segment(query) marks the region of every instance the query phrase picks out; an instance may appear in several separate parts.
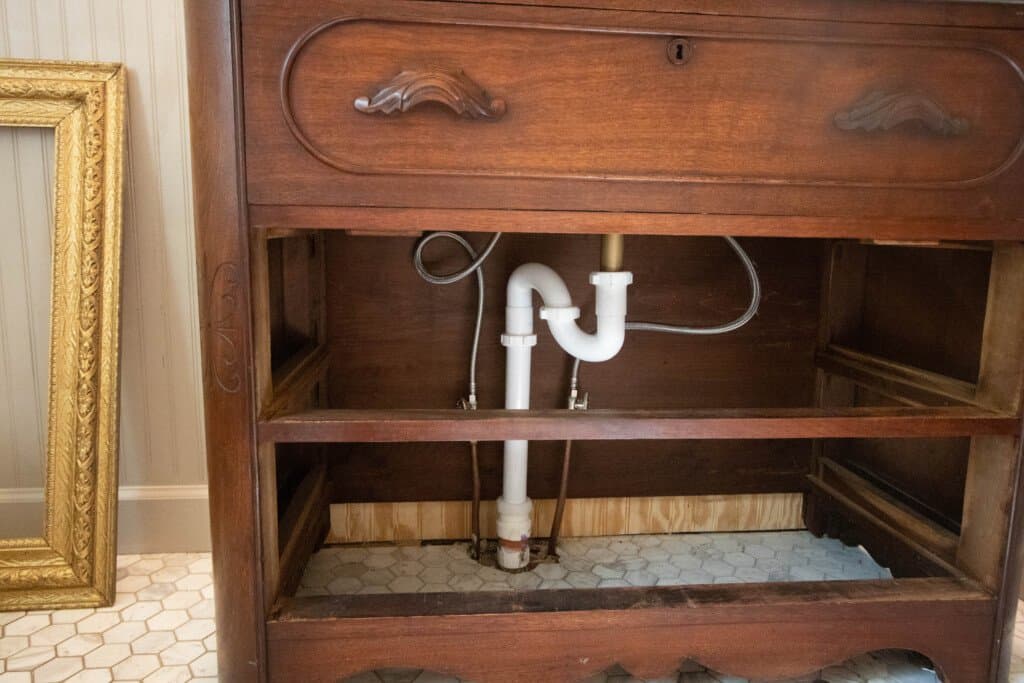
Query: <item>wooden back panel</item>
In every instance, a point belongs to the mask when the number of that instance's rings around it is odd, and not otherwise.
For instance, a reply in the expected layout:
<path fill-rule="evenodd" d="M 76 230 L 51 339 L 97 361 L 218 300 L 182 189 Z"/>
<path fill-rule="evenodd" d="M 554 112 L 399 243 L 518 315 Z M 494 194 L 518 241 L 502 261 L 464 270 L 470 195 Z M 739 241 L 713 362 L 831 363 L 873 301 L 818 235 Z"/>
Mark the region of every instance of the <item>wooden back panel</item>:
<path fill-rule="evenodd" d="M 327 324 L 330 351 L 329 406 L 337 408 L 451 408 L 466 391 L 470 343 L 476 303 L 476 286 L 472 278 L 449 286 L 432 286 L 419 278 L 409 260 L 415 239 L 351 237 L 332 232 L 327 239 Z M 621 354 L 608 363 L 582 365 L 581 380 L 596 408 L 809 406 L 814 382 L 813 354 L 817 327 L 820 243 L 812 240 L 757 240 L 743 241 L 757 263 L 765 292 L 760 316 L 738 332 L 711 338 L 631 332 Z M 579 442 L 574 449 L 570 496 L 679 495 L 804 491 L 810 456 L 810 442 L 787 441 Z M 721 238 L 629 237 L 626 241 L 626 268 L 635 267 L 635 285 L 630 297 L 630 318 L 708 325 L 731 319 L 744 310 L 750 293 L 742 266 Z M 335 501 L 466 500 L 470 494 L 468 446 L 456 444 L 334 446 Z M 512 269 L 530 260 L 549 264 L 563 276 L 584 312 L 584 326 L 593 324 L 593 290 L 585 278 L 597 265 L 600 238 L 592 236 L 505 236 L 485 266 L 487 293 L 478 372 L 481 408 L 502 406 L 505 354 L 498 340 L 504 324 L 505 284 Z M 538 344 L 534 351 L 532 406 L 559 408 L 566 401 L 571 363 L 538 319 Z M 536 441 L 531 447 L 530 491 L 536 497 L 556 496 L 562 445 Z M 496 497 L 501 483 L 501 446 L 489 442 L 480 446 L 484 497 Z M 457 245 L 437 242 L 426 251 L 433 272 L 451 272 L 466 262 Z"/>
<path fill-rule="evenodd" d="M 471 278 L 449 286 L 434 286 L 420 279 L 410 260 L 415 238 L 348 237 L 331 232 L 327 240 L 327 326 L 331 357 L 329 406 L 335 408 L 451 408 L 467 391 L 470 346 L 476 307 L 476 284 Z M 684 336 L 630 332 L 622 352 L 607 363 L 582 365 L 581 380 L 596 408 L 634 408 L 799 407 L 811 404 L 814 377 L 813 356 L 817 329 L 820 243 L 810 240 L 759 240 L 743 240 L 758 267 L 764 292 L 761 312 L 751 323 L 735 333 L 712 337 Z M 723 240 L 716 238 L 629 237 L 625 243 L 625 267 L 634 271 L 627 318 L 707 325 L 728 321 L 743 312 L 749 300 L 749 285 L 741 264 Z M 505 235 L 485 265 L 486 301 L 478 364 L 480 407 L 493 409 L 503 405 L 505 352 L 499 341 L 504 325 L 505 287 L 512 269 L 530 261 L 548 264 L 562 276 L 583 312 L 582 327 L 593 326 L 593 289 L 586 277 L 598 268 L 599 237 Z M 551 338 L 544 322 L 535 321 L 538 343 L 533 352 L 532 408 L 559 408 L 565 406 L 571 360 Z M 427 265 L 436 273 L 451 272 L 468 262 L 458 246 L 437 241 L 426 250 Z"/>

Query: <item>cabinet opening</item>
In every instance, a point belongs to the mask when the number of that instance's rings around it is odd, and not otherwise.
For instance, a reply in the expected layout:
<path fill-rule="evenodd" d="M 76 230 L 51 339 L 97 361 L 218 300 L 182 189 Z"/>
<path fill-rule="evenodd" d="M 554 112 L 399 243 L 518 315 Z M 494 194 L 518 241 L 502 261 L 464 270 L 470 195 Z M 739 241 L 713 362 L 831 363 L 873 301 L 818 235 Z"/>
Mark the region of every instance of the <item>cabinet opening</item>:
<path fill-rule="evenodd" d="M 980 370 L 993 250 L 987 242 L 926 247 L 807 239 L 748 238 L 740 240 L 756 266 L 762 289 L 760 311 L 746 326 L 722 336 L 674 335 L 628 330 L 621 350 L 610 361 L 581 364 L 579 381 L 594 408 L 636 410 L 735 409 L 882 406 L 972 406 Z M 325 358 L 322 408 L 343 410 L 450 409 L 467 397 L 477 295 L 474 276 L 444 287 L 428 283 L 415 272 L 411 259 L 417 237 L 350 236 L 341 231 L 311 232 L 265 241 L 265 292 L 271 369 L 278 381 L 318 349 Z M 628 236 L 624 264 L 635 280 L 628 290 L 627 320 L 706 326 L 730 321 L 745 310 L 750 297 L 748 281 L 736 256 L 720 238 Z M 584 330 L 594 330 L 594 289 L 587 280 L 599 268 L 600 236 L 504 235 L 484 265 L 485 294 L 476 371 L 478 408 L 501 409 L 504 397 L 505 350 L 499 342 L 505 327 L 506 282 L 516 266 L 533 261 L 552 266 L 567 284 Z M 566 407 L 573 361 L 557 344 L 544 321 L 535 319 L 531 379 L 531 408 L 558 409 Z M 455 272 L 469 263 L 464 252 L 440 239 L 424 249 L 425 264 L 435 273 Z M 822 390 L 821 370 L 833 388 Z"/>
<path fill-rule="evenodd" d="M 732 334 L 704 337 L 628 332 L 622 350 L 608 362 L 582 364 L 579 378 L 594 407 L 639 409 L 793 407 L 812 405 L 815 377 L 814 358 L 819 304 L 821 243 L 813 240 L 744 240 L 744 244 L 757 265 L 764 289 L 760 313 L 750 324 Z M 466 394 L 477 294 L 473 277 L 442 287 L 421 280 L 410 262 L 416 238 L 352 237 L 331 233 L 326 242 L 328 344 L 330 348 L 329 405 L 333 408 L 452 408 Z M 749 286 L 743 268 L 725 242 L 718 238 L 626 237 L 624 267 L 635 274 L 628 292 L 628 320 L 654 320 L 701 326 L 722 323 L 737 317 L 749 304 Z M 550 266 L 562 277 L 581 312 L 580 327 L 594 331 L 594 287 L 588 283 L 589 274 L 600 269 L 600 236 L 504 235 L 484 265 L 486 294 L 477 367 L 479 408 L 503 407 L 505 376 L 505 349 L 499 342 L 505 326 L 506 284 L 514 268 L 534 261 Z M 537 318 L 534 327 L 538 342 L 532 350 L 531 407 L 564 408 L 573 361 L 553 339 L 547 325 Z M 467 258 L 457 246 L 438 240 L 425 249 L 425 264 L 437 274 L 465 267 Z M 477 237 L 478 250 L 486 240 Z"/>
<path fill-rule="evenodd" d="M 443 560 L 484 572 L 442 591 L 483 592 L 503 586 L 510 597 L 487 608 L 512 610 L 533 591 L 684 587 L 728 582 L 865 581 L 943 577 L 988 585 L 996 558 L 967 556 L 983 517 L 967 525 L 987 489 L 977 454 L 1006 467 L 1019 428 L 1011 405 L 992 386 L 994 347 L 1013 322 L 998 315 L 1015 296 L 1004 276 L 1019 254 L 987 243 L 900 245 L 814 239 L 744 238 L 741 243 L 756 266 L 762 294 L 759 312 L 746 326 L 717 336 L 666 335 L 628 329 L 622 350 L 607 362 L 583 363 L 577 379 L 589 401 L 568 410 L 573 364 L 542 320 L 535 320 L 530 410 L 504 410 L 506 284 L 515 267 L 531 260 L 549 265 L 565 280 L 585 330 L 593 330 L 595 301 L 587 274 L 600 269 L 601 236 L 505 234 L 484 264 L 484 301 L 476 375 L 476 409 L 466 409 L 477 298 L 474 277 L 444 287 L 424 281 L 411 264 L 418 236 L 363 236 L 334 231 L 263 234 L 266 308 L 260 439 L 279 492 L 272 510 L 276 546 L 272 613 L 290 600 L 343 599 L 347 614 L 378 609 L 371 597 L 423 595 L 430 582 L 411 570 Z M 626 319 L 703 326 L 735 319 L 749 305 L 749 284 L 737 255 L 718 237 L 626 236 L 624 266 L 633 272 Z M 561 535 L 567 565 L 588 566 L 573 582 L 543 584 L 559 572 L 535 543 L 530 571 L 514 575 L 468 557 L 473 532 L 471 442 L 478 442 L 481 536 L 494 547 L 496 498 L 502 493 L 502 442 L 530 441 L 526 488 L 533 503 L 531 538 L 547 538 L 558 499 L 565 441 L 574 442 Z M 469 262 L 466 254 L 439 239 L 423 251 L 430 272 L 456 272 Z M 787 543 L 804 558 L 825 558 L 812 572 L 810 560 L 762 572 L 757 552 Z M 749 545 L 755 556 L 738 549 L 731 573 L 684 573 L 693 562 L 724 562 L 729 548 Z M 697 553 L 650 569 L 665 544 Z M 611 547 L 652 549 L 633 561 Z M 309 306 L 288 306 L 301 291 Z M 479 251 L 487 238 L 469 236 Z"/>
<path fill-rule="evenodd" d="M 480 561 L 472 556 L 472 494 L 467 445 L 460 443 L 319 445 L 329 465 L 315 518 L 327 518 L 326 526 L 289 533 L 316 533 L 307 556 L 288 573 L 293 577 L 277 607 L 342 597 L 344 606 L 372 613 L 383 604 L 368 596 L 410 596 L 418 606 L 424 594 L 483 593 L 489 609 L 514 611 L 532 592 L 681 587 L 729 584 L 915 580 L 941 576 L 972 584 L 961 565 L 961 527 L 936 512 L 933 498 L 923 500 L 848 457 L 864 445 L 858 440 L 638 442 L 656 449 L 627 450 L 634 442 L 586 442 L 594 450 L 589 461 L 582 454 L 570 476 L 569 494 L 556 555 L 547 546 L 557 494 L 546 472 L 548 453 L 538 447 L 530 482 L 534 503 L 531 564 L 525 572 L 505 572 L 495 566 L 495 505 L 499 476 L 497 458 L 484 459 L 480 526 L 484 540 Z M 921 472 L 937 461 L 922 461 L 930 452 L 954 448 L 960 440 L 886 439 L 888 463 L 918 462 Z M 961 508 L 971 483 L 965 476 L 953 498 Z M 761 459 L 750 446 L 778 445 L 771 458 Z M 294 444 L 279 451 L 278 460 L 303 458 Z M 449 598 L 438 597 L 432 609 L 460 610 Z M 557 607 L 541 596 L 536 609 Z M 615 474 L 601 470 L 625 461 Z M 603 490 L 594 480 L 612 479 Z M 297 542 L 281 536 L 283 547 Z M 422 446 L 435 450 L 429 459 Z"/>

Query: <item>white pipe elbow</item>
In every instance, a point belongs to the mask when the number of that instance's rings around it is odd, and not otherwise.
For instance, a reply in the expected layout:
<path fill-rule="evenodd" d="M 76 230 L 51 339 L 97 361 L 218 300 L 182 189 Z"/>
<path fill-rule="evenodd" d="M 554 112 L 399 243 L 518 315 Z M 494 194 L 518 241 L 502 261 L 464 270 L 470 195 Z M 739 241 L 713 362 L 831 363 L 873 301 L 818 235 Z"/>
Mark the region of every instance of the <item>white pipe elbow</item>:
<path fill-rule="evenodd" d="M 548 305 L 560 307 L 568 307 L 572 305 L 571 296 L 562 278 L 550 267 L 537 263 L 526 263 L 515 269 L 508 280 L 507 289 L 507 306 L 517 308 L 532 308 L 532 292 L 537 291 L 544 303 Z"/>
<path fill-rule="evenodd" d="M 546 320 L 557 343 L 569 354 L 586 362 L 601 362 L 609 360 L 620 351 L 624 343 L 626 307 L 626 289 L 632 281 L 632 274 L 628 272 L 596 272 L 591 274 L 590 281 L 596 288 L 596 306 L 597 328 L 594 334 L 584 333 L 575 322 L 579 314 L 578 308 L 567 309 L 546 305 L 540 309 L 540 317 Z"/>
<path fill-rule="evenodd" d="M 573 321 L 548 320 L 549 328 L 556 342 L 569 354 L 585 362 L 601 362 L 609 360 L 617 354 L 622 347 L 624 340 L 624 318 L 617 323 L 612 320 L 599 320 L 597 332 L 593 334 L 584 333 Z M 546 312 L 542 309 L 541 316 Z"/>
<path fill-rule="evenodd" d="M 572 305 L 571 297 L 563 280 L 549 267 L 539 264 L 525 264 L 514 271 L 508 282 L 507 334 L 532 334 L 532 291 L 537 290 L 544 304 L 540 310 L 540 317 L 546 321 L 556 342 L 569 354 L 586 362 L 600 362 L 609 360 L 621 350 L 624 341 L 626 308 L 626 289 L 632 282 L 632 274 L 628 272 L 596 272 L 591 274 L 590 281 L 596 288 L 597 331 L 592 334 L 584 332 L 576 322 L 580 314 L 579 308 Z"/>

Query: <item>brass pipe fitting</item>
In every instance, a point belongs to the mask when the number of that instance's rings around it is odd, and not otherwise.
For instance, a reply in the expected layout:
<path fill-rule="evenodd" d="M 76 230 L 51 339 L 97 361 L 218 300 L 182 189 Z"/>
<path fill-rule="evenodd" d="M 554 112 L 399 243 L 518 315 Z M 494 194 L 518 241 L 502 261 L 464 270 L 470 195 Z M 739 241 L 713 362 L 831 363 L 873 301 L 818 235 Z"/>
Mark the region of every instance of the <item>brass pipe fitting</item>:
<path fill-rule="evenodd" d="M 621 271 L 623 266 L 624 238 L 623 234 L 606 234 L 602 236 L 601 253 L 601 271 L 606 272 L 616 272 Z"/>

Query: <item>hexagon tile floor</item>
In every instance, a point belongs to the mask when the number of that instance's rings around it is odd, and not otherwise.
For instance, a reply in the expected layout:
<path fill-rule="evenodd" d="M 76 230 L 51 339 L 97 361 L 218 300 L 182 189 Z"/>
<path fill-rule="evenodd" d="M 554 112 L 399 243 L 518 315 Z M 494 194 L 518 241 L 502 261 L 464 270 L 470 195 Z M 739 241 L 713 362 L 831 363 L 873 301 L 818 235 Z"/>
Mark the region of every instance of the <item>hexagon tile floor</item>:
<path fill-rule="evenodd" d="M 466 560 L 464 546 L 325 548 L 313 558 L 304 578 L 304 593 L 448 590 L 511 590 L 538 587 L 641 585 L 742 581 L 875 578 L 889 575 L 860 550 L 798 532 L 785 533 L 623 537 L 607 539 L 567 539 L 562 545 L 563 565 L 542 565 L 530 573 L 499 576 Z M 108 609 L 0 613 L 0 683 L 21 683 L 139 681 L 154 683 L 217 681 L 210 556 L 206 553 L 119 556 L 117 601 Z M 934 683 L 938 680 L 925 664 L 899 652 L 882 652 L 863 656 L 815 674 L 803 682 L 854 683 Z M 348 679 L 348 683 L 460 683 L 454 678 L 423 671 L 394 669 L 370 672 Z M 671 680 L 681 683 L 743 683 L 739 679 L 713 674 L 697 666 L 684 665 Z M 627 673 L 615 667 L 585 683 L 637 683 Z M 1019 614 L 1014 650 L 1024 655 L 1024 609 Z M 1010 683 L 1024 683 L 1024 660 L 1015 655 Z"/>
<path fill-rule="evenodd" d="M 0 612 L 0 683 L 54 683 L 60 681 L 99 683 L 116 680 L 161 683 L 217 680 L 216 642 L 211 562 L 209 554 L 166 554 L 158 555 L 119 555 L 116 603 L 109 608 L 30 612 Z"/>
<path fill-rule="evenodd" d="M 296 595 L 316 595 L 365 593 L 456 592 L 697 584 L 892 578 L 890 572 L 876 564 L 864 550 L 843 545 L 836 539 L 818 538 L 805 531 L 782 532 L 614 536 L 566 539 L 559 544 L 559 563 L 542 563 L 530 571 L 512 575 L 468 558 L 468 544 L 407 546 L 328 547 L 315 554 L 307 567 Z"/>

